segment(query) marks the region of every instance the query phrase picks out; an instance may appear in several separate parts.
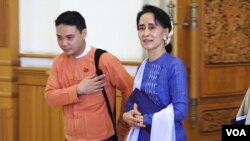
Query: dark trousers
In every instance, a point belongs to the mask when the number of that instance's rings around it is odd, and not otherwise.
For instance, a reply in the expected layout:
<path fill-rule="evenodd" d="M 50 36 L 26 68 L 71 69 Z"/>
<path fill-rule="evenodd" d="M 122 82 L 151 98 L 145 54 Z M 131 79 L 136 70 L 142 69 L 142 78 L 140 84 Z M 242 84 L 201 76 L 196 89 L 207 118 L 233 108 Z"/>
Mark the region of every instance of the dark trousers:
<path fill-rule="evenodd" d="M 104 140 L 105 141 L 118 141 L 118 139 L 116 135 L 114 135 Z"/>

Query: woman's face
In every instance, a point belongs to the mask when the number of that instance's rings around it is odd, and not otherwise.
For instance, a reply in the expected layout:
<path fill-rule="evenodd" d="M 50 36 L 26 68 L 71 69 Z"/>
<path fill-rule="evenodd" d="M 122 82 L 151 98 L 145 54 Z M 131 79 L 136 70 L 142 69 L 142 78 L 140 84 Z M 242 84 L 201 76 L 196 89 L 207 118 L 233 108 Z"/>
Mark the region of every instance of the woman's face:
<path fill-rule="evenodd" d="M 142 15 L 139 20 L 138 30 L 138 34 L 140 41 L 140 42 L 143 47 L 144 48 L 150 51 L 150 50 L 154 50 L 158 48 L 165 48 L 164 40 L 163 39 L 167 36 L 167 32 L 169 32 L 160 25 L 160 24 L 155 22 L 154 15 L 151 13 L 146 13 Z"/>

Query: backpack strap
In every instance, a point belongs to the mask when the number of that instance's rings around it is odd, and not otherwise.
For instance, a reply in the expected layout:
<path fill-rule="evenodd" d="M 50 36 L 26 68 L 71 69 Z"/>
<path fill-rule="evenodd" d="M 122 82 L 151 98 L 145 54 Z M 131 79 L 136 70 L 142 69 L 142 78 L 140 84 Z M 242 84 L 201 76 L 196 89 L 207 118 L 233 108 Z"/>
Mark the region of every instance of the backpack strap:
<path fill-rule="evenodd" d="M 108 99 L 107 94 L 104 87 L 103 86 L 103 90 L 102 90 L 106 105 L 107 105 L 108 111 L 113 124 L 113 127 L 115 132 L 116 138 L 117 136 L 117 132 L 115 124 L 116 122 L 115 123 L 115 118 L 113 113 Z M 99 67 L 99 61 L 102 54 L 108 52 L 104 50 L 98 48 L 97 50 L 96 48 L 94 59 L 95 57 L 95 61 L 96 73 L 98 75 L 102 75 L 103 73 L 101 69 Z"/>
<path fill-rule="evenodd" d="M 95 59 L 95 63 L 96 73 L 98 76 L 103 74 L 102 70 L 100 69 L 99 68 L 99 61 L 102 54 L 107 52 L 107 51 L 100 49 L 96 49 L 94 57 Z"/>

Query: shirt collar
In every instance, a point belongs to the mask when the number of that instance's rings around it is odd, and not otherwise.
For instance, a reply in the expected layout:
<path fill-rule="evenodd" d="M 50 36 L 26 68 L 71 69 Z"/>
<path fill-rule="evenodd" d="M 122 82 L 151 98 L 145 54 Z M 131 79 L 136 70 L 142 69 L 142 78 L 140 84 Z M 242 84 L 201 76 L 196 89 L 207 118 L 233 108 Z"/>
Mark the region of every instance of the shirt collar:
<path fill-rule="evenodd" d="M 87 43 L 86 42 L 85 48 L 83 52 L 74 58 L 78 59 L 84 56 L 88 53 L 89 53 L 90 49 L 91 51 L 91 46 Z"/>

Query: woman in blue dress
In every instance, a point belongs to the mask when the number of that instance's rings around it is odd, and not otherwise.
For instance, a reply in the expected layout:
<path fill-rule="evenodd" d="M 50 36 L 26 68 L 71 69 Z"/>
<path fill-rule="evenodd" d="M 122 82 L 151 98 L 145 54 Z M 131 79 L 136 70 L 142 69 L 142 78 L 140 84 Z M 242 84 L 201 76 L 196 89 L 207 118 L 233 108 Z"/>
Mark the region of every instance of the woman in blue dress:
<path fill-rule="evenodd" d="M 170 43 L 170 38 L 173 34 L 173 30 L 170 18 L 166 12 L 159 8 L 151 5 L 145 5 L 138 14 L 136 20 L 139 40 L 142 46 L 147 52 L 147 56 L 148 56 L 138 68 L 134 83 L 134 90 L 127 102 L 123 116 L 123 120 L 132 127 L 129 134 L 127 140 L 148 141 L 156 140 L 159 141 L 159 139 L 152 139 L 155 132 L 155 129 L 163 132 L 163 136 L 157 135 L 162 138 L 161 140 L 166 140 L 167 137 L 171 136 L 171 141 L 186 141 L 186 134 L 182 122 L 187 115 L 188 107 L 187 72 L 186 74 L 186 69 L 182 61 L 178 58 L 170 54 L 172 50 L 172 47 Z M 169 108 L 171 110 L 160 116 L 158 115 Z M 160 117 L 160 125 L 157 125 L 157 117 Z M 136 138 L 132 137 L 132 134 L 136 133 L 137 130 Z M 168 127 L 171 123 L 171 120 L 174 126 Z M 171 130 L 165 130 L 165 127 L 169 129 Z M 139 129 L 133 131 L 132 129 Z M 161 133 L 157 131 L 156 133 Z"/>

